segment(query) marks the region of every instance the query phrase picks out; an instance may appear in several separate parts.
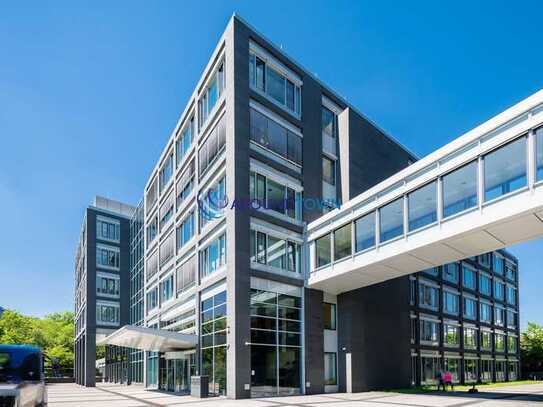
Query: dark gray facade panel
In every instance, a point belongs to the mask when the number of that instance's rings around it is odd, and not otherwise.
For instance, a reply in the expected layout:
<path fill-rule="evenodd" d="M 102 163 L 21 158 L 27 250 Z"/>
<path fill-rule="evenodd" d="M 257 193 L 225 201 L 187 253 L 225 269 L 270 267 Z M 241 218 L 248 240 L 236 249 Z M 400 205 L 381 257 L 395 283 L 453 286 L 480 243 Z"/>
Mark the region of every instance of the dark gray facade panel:
<path fill-rule="evenodd" d="M 305 353 L 304 357 L 305 369 L 305 390 L 306 394 L 315 394 L 324 393 L 324 344 L 323 303 L 323 293 L 322 291 L 305 288 L 304 291 L 304 303 L 305 341 Z"/>

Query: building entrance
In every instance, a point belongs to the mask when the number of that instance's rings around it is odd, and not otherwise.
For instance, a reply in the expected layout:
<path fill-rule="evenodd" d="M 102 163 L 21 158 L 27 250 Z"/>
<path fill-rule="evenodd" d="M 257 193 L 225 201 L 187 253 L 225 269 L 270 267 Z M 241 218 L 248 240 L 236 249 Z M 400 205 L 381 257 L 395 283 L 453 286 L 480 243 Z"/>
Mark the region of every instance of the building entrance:
<path fill-rule="evenodd" d="M 196 374 L 196 363 L 195 351 L 190 352 L 170 352 L 165 354 L 165 358 L 160 376 L 159 388 L 166 391 L 184 394 L 190 393 L 190 380 L 191 376 Z"/>

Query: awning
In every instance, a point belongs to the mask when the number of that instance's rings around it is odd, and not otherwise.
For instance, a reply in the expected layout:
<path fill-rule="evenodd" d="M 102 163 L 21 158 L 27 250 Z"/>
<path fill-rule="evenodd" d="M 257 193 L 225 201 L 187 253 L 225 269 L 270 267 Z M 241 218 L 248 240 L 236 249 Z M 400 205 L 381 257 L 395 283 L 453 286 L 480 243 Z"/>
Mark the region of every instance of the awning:
<path fill-rule="evenodd" d="M 132 348 L 147 351 L 163 352 L 190 349 L 195 348 L 198 342 L 198 336 L 191 334 L 185 334 L 136 326 L 126 325 L 104 338 L 97 341 L 97 345 L 111 345 Z"/>

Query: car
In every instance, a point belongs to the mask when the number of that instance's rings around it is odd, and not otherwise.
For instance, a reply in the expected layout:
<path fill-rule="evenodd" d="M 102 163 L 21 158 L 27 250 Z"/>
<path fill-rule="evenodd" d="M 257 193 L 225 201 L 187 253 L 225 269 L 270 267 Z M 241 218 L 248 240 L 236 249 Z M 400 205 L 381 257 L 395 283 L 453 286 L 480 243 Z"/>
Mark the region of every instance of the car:
<path fill-rule="evenodd" d="M 44 365 L 43 353 L 38 347 L 26 345 L 6 345 L 0 344 L 0 407 L 42 407 L 47 406 L 47 391 L 45 386 Z"/>

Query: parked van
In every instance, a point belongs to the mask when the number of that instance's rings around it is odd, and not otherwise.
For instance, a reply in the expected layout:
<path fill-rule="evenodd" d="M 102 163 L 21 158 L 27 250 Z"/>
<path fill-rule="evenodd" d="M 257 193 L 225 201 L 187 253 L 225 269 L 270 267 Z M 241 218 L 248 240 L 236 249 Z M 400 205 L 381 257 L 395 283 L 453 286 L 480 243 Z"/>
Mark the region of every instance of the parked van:
<path fill-rule="evenodd" d="M 0 407 L 43 407 L 47 405 L 47 396 L 44 377 L 44 364 L 43 355 L 40 349 L 34 346 L 22 345 L 4 345 L 0 344 Z"/>

